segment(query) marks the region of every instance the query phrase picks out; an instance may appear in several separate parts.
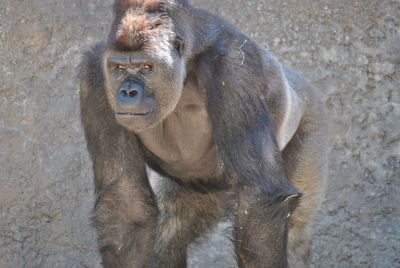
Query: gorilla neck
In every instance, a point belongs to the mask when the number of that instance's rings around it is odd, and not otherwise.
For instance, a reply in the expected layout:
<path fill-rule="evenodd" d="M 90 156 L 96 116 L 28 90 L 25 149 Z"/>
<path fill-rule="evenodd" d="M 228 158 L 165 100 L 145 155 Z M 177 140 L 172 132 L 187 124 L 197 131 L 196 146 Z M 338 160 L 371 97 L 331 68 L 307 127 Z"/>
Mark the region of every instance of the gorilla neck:
<path fill-rule="evenodd" d="M 172 176 L 180 178 L 197 178 L 201 177 L 206 178 L 217 176 L 217 151 L 215 146 L 212 141 L 212 133 L 211 124 L 207 113 L 205 100 L 201 96 L 198 90 L 197 80 L 193 73 L 188 73 L 184 89 L 180 100 L 173 113 L 157 127 L 139 133 L 138 136 L 142 142 L 158 159 L 156 159 L 160 167 Z"/>

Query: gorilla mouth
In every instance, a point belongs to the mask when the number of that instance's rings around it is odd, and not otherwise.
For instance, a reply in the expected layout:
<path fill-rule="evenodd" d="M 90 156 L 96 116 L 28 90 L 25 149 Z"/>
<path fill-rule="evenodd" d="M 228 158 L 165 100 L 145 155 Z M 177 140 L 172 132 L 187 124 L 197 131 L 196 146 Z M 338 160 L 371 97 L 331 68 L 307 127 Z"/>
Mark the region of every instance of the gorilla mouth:
<path fill-rule="evenodd" d="M 119 113 L 118 111 L 117 115 L 120 116 L 128 117 L 131 116 L 146 116 L 150 114 L 151 114 L 152 110 L 148 111 L 150 112 L 142 113 Z"/>

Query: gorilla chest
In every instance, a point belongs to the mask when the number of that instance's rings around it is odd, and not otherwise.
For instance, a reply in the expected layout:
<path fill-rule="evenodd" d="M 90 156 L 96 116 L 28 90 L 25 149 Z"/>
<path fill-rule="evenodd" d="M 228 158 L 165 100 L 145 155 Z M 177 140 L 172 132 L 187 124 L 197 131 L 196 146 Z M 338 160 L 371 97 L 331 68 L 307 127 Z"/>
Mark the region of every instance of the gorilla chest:
<path fill-rule="evenodd" d="M 215 177 L 217 168 L 217 151 L 212 139 L 212 129 L 205 104 L 197 92 L 190 90 L 186 90 L 176 108 L 160 125 L 152 129 L 141 132 L 138 136 L 144 145 L 156 156 L 159 166 L 171 175 L 180 178 Z"/>

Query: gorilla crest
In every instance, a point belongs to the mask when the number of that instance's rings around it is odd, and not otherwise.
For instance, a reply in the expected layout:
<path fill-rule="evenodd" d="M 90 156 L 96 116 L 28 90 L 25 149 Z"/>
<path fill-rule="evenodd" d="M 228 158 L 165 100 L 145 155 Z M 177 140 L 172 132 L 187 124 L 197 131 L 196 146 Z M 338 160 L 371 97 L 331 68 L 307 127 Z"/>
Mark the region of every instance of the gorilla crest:
<path fill-rule="evenodd" d="M 118 28 L 115 38 L 116 43 L 122 48 L 133 50 L 137 50 L 142 49 L 159 57 L 165 60 L 168 64 L 172 63 L 171 51 L 173 47 L 172 42 L 175 37 L 172 21 L 165 10 L 173 8 L 173 2 L 149 1 L 129 1 L 134 3 L 131 8 L 130 6 L 125 13 Z"/>
<path fill-rule="evenodd" d="M 233 241 L 238 267 L 307 267 L 309 257 L 310 225 L 322 199 L 326 175 L 328 144 L 328 122 L 324 108 L 317 91 L 299 74 L 283 66 L 266 50 L 221 18 L 199 9 L 193 8 L 186 0 L 114 0 L 114 19 L 107 41 L 96 45 L 86 53 L 81 65 L 81 116 L 88 148 L 93 165 L 96 199 L 93 216 L 93 224 L 97 230 L 99 247 L 104 267 L 186 267 L 186 251 L 189 244 L 223 219 L 231 219 L 233 227 Z"/>

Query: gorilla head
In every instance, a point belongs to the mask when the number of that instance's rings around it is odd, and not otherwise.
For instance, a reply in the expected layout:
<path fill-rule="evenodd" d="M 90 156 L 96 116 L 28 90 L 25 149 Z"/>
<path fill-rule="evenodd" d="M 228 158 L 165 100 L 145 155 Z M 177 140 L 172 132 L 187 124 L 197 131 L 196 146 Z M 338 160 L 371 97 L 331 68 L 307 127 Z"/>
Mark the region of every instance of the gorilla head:
<path fill-rule="evenodd" d="M 115 7 L 116 17 L 113 26 L 114 30 L 109 37 L 109 44 L 103 55 L 103 66 L 106 83 L 108 100 L 115 114 L 117 122 L 132 131 L 137 133 L 155 126 L 168 116 L 175 108 L 180 98 L 186 73 L 185 68 L 184 41 L 185 32 L 182 26 L 178 26 L 172 16 L 177 15 L 175 6 L 185 4 L 172 1 L 130 1 L 119 1 Z M 123 4 L 129 4 L 129 8 L 125 10 Z"/>

